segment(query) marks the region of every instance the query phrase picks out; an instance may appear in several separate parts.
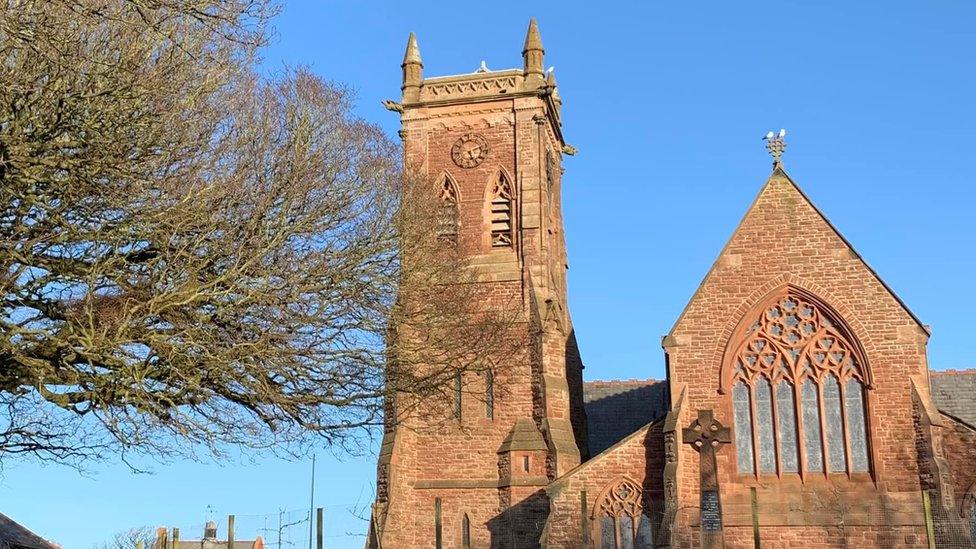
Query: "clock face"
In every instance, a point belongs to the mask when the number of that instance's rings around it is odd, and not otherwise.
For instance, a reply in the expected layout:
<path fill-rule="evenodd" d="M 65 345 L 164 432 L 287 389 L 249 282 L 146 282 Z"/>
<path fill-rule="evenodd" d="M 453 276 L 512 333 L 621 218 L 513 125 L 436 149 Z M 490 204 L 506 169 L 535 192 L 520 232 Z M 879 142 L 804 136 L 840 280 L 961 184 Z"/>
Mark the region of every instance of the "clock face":
<path fill-rule="evenodd" d="M 455 143 L 452 148 L 452 159 L 459 167 L 466 168 L 472 168 L 481 164 L 487 156 L 488 152 L 488 144 L 486 139 L 478 134 L 470 133 L 462 136 Z"/>

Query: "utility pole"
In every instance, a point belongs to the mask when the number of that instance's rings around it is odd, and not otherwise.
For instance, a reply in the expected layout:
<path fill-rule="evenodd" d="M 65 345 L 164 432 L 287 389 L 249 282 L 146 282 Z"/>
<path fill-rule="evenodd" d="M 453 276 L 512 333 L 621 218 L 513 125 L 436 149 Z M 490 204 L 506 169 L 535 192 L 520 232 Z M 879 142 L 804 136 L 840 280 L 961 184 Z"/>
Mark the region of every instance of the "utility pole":
<path fill-rule="evenodd" d="M 308 518 L 309 522 L 309 526 L 308 549 L 312 549 L 313 531 L 313 519 L 314 499 L 315 477 L 315 471 L 316 455 L 313 450 L 310 489 L 310 502 Z"/>

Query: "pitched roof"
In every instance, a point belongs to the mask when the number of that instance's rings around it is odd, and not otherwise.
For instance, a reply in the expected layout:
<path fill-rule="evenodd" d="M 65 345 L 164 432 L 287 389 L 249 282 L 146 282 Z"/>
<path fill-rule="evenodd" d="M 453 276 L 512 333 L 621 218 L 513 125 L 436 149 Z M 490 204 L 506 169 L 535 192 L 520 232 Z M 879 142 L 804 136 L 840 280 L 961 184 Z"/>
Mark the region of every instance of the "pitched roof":
<path fill-rule="evenodd" d="M 786 181 L 804 203 L 808 205 L 825 224 L 845 245 L 875 279 L 913 320 L 924 330 L 930 334 L 930 330 L 907 305 L 854 248 L 850 242 L 812 201 L 793 179 L 788 175 L 781 165 L 775 165 L 771 174 L 752 203 L 747 210 L 734 231 L 694 293 L 674 323 L 668 335 L 673 335 L 689 310 L 700 294 L 721 260 L 751 216 L 766 193 L 767 189 L 777 182 Z"/>
<path fill-rule="evenodd" d="M 7 549 L 59 549 L 59 546 L 47 541 L 35 534 L 25 527 L 0 512 L 0 548 Z"/>
<path fill-rule="evenodd" d="M 667 411 L 667 382 L 658 380 L 587 381 L 583 385 L 584 408 L 586 412 L 590 455 L 597 455 L 648 423 L 666 415 Z"/>
<path fill-rule="evenodd" d="M 932 395 L 936 405 L 940 410 L 965 422 L 972 426 L 976 426 L 976 369 L 960 370 L 932 371 L 930 375 Z"/>

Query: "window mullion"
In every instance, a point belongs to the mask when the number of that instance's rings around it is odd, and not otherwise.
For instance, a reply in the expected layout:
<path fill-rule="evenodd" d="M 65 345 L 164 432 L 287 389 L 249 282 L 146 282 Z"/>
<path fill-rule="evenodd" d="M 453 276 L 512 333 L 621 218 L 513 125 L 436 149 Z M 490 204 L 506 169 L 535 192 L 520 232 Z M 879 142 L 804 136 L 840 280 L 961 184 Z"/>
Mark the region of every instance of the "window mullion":
<path fill-rule="evenodd" d="M 778 407 L 777 396 L 778 384 L 781 379 L 786 379 L 781 377 L 774 382 L 771 374 L 770 388 L 771 410 L 771 417 L 773 432 L 773 447 L 775 452 L 776 468 L 777 477 L 781 479 L 783 475 L 782 454 L 782 450 L 780 442 L 780 427 L 778 413 Z"/>
<path fill-rule="evenodd" d="M 845 456 L 847 468 L 847 472 L 849 479 L 853 474 L 853 458 L 850 440 L 850 431 L 848 423 L 848 419 L 846 399 L 847 394 L 846 385 L 846 380 L 842 380 L 838 375 L 838 380 L 840 395 L 840 402 L 842 422 L 843 437 L 845 448 Z"/>
<path fill-rule="evenodd" d="M 820 430 L 823 473 L 825 477 L 829 477 L 830 472 L 829 457 L 829 448 L 827 438 L 827 430 L 826 409 L 824 393 L 825 377 L 815 386 L 818 392 Z"/>

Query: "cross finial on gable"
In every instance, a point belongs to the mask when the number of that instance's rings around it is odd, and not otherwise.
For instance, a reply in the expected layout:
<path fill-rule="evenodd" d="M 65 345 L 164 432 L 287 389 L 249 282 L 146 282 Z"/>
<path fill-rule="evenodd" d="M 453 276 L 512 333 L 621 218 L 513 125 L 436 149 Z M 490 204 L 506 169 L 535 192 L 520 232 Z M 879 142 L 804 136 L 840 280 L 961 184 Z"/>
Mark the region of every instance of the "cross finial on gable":
<path fill-rule="evenodd" d="M 785 139 L 786 133 L 786 129 L 782 129 L 777 133 L 770 131 L 765 135 L 763 139 L 766 143 L 766 148 L 769 153 L 774 159 L 774 167 L 777 167 L 781 165 L 781 157 L 786 148 L 786 143 Z"/>

